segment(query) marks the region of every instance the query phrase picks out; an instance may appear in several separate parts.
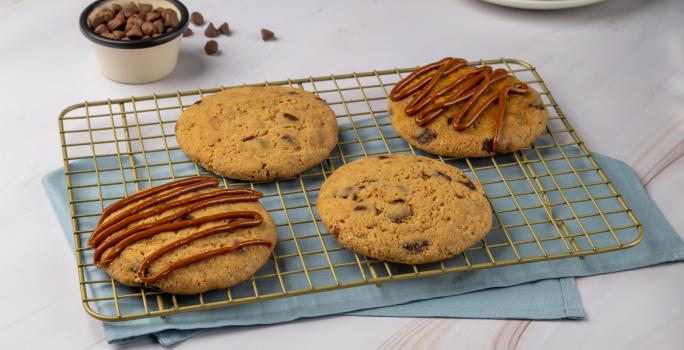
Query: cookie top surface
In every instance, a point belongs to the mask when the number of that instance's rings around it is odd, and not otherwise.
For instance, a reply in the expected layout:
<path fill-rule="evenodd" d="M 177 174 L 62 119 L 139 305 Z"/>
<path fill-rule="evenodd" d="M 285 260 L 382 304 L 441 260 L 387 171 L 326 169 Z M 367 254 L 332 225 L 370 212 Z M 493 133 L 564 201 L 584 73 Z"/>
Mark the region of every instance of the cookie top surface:
<path fill-rule="evenodd" d="M 481 240 L 491 227 L 492 213 L 490 205 L 481 186 L 456 168 L 430 158 L 410 155 L 383 155 L 357 160 L 338 169 L 326 180 L 321 189 L 317 203 L 318 213 L 332 236 L 343 246 L 363 255 L 386 261 L 413 264 L 432 262 L 450 258 Z"/>
<path fill-rule="evenodd" d="M 180 147 L 188 157 L 210 171 L 222 176 L 240 180 L 269 180 L 294 176 L 318 164 L 326 158 L 337 143 L 338 131 L 335 114 L 325 102 L 312 93 L 290 87 L 236 87 L 209 96 L 184 111 L 176 123 L 176 138 Z"/>
<path fill-rule="evenodd" d="M 258 201 L 260 193 L 246 189 L 218 189 L 218 179 L 208 177 L 194 177 L 145 190 L 122 200 L 107 208 L 89 241 L 90 246 L 95 248 L 94 263 L 104 269 L 116 280 L 128 286 L 145 286 L 176 294 L 192 294 L 232 286 L 249 278 L 269 259 L 276 240 L 275 226 L 268 213 Z"/>
<path fill-rule="evenodd" d="M 539 94 L 533 89 L 501 69 L 496 70 L 482 67 L 474 67 L 464 64 L 447 74 L 441 76 L 430 89 L 427 83 L 410 95 L 390 99 L 388 107 L 390 120 L 397 133 L 418 149 L 439 155 L 459 158 L 489 156 L 499 153 L 513 152 L 529 146 L 539 135 L 545 131 L 548 114 Z M 525 93 L 510 92 L 506 95 L 505 109 L 495 150 L 493 143 L 497 129 L 498 103 L 500 90 L 509 87 L 524 87 Z M 413 102 L 419 100 L 421 92 L 428 87 L 429 95 L 444 91 L 443 96 L 423 105 L 423 109 L 410 107 Z M 465 108 L 460 120 L 462 124 L 469 120 L 474 120 L 471 125 L 459 130 L 454 125 L 454 118 L 467 103 L 471 103 L 469 108 Z M 421 112 L 425 116 L 431 108 L 435 111 L 436 117 L 420 126 L 416 117 L 420 118 Z M 459 102 L 437 109 L 435 105 L 447 98 L 455 98 L 459 96 L 465 97 Z M 467 96 L 482 86 L 486 74 L 490 83 L 479 96 Z M 411 83 L 419 82 L 421 78 L 426 79 L 437 72 L 433 70 L 417 76 Z M 458 59 L 451 59 L 457 63 L 466 61 Z M 472 84 L 470 88 L 466 86 L 469 80 Z M 411 88 L 410 83 L 404 88 Z M 482 79 L 477 80 L 479 74 Z"/>

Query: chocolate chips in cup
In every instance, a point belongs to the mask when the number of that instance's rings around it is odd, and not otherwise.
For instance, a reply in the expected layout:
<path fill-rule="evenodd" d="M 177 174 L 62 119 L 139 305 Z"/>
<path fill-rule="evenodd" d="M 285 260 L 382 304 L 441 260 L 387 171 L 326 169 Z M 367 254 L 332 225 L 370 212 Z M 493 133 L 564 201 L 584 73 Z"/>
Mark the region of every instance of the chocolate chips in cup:
<path fill-rule="evenodd" d="M 132 1 L 122 6 L 118 4 L 113 4 L 108 8 L 102 8 L 89 17 L 89 26 L 95 33 L 103 37 L 118 40 L 136 40 L 154 38 L 171 31 L 179 25 L 179 19 L 175 10 L 168 8 L 159 7 L 155 8 L 150 4 L 144 3 L 136 3 Z"/>

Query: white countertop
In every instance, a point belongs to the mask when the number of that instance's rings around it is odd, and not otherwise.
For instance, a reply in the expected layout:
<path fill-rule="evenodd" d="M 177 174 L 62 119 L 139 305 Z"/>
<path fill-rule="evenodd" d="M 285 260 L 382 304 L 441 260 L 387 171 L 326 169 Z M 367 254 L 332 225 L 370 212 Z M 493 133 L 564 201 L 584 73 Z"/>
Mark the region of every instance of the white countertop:
<path fill-rule="evenodd" d="M 234 35 L 220 38 L 221 56 L 208 58 L 200 50 L 206 40 L 199 35 L 184 40 L 178 68 L 170 77 L 150 85 L 128 86 L 106 80 L 99 72 L 87 40 L 80 36 L 77 17 L 89 1 L 0 0 L 0 231 L 3 237 L 0 257 L 0 349 L 29 348 L 90 349 L 108 348 L 99 322 L 86 315 L 81 306 L 73 258 L 40 183 L 41 176 L 61 165 L 56 115 L 66 106 L 81 101 L 260 81 L 418 65 L 446 56 L 462 56 L 470 59 L 508 57 L 522 58 L 536 66 L 578 133 L 591 150 L 623 160 L 634 167 L 654 199 L 679 234 L 684 236 L 684 69 L 684 1 L 611 0 L 585 8 L 555 12 L 537 12 L 507 9 L 472 0 L 396 1 L 192 1 L 191 10 L 199 9 L 209 21 L 230 23 Z M 583 321 L 511 321 L 495 320 L 328 317 L 270 326 L 212 330 L 179 345 L 177 349 L 247 348 L 396 348 L 589 349 L 622 348 L 681 349 L 684 342 L 684 263 L 578 279 L 588 318 Z M 272 29 L 280 39 L 264 44 L 258 35 L 261 27 Z M 144 341 L 125 348 L 148 348 L 152 343 Z"/>

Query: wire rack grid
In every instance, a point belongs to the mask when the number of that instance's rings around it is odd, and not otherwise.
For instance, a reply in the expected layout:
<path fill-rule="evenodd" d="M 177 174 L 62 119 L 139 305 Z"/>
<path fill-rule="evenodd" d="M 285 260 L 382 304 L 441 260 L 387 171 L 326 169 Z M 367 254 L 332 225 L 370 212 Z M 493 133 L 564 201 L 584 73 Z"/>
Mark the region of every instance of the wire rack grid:
<path fill-rule="evenodd" d="M 638 244 L 643 236 L 642 226 L 575 132 L 534 67 L 520 60 L 502 59 L 470 63 L 504 68 L 540 92 L 549 114 L 547 130 L 529 148 L 510 154 L 462 160 L 434 156 L 415 149 L 396 134 L 387 118 L 387 96 L 392 87 L 413 68 L 385 70 L 253 84 L 249 86 L 278 85 L 297 87 L 314 92 L 328 103 L 336 113 L 340 131 L 338 144 L 328 159 L 297 177 L 267 182 L 239 182 L 222 178 L 224 187 L 249 187 L 265 193 L 262 201 L 277 225 L 278 240 L 274 252 L 266 265 L 249 280 L 231 288 L 188 296 L 173 295 L 148 289 L 120 285 L 92 264 L 92 250 L 86 243 L 103 209 L 121 198 L 145 188 L 181 178 L 208 173 L 186 157 L 178 147 L 174 135 L 175 120 L 187 106 L 226 87 L 82 103 L 68 107 L 59 116 L 59 126 L 77 266 L 83 305 L 91 316 L 108 321 L 119 321 L 213 308 L 365 285 L 479 269 L 603 253 L 627 248 Z M 436 263 L 412 266 L 375 261 L 342 248 L 329 236 L 316 211 L 315 203 L 321 184 L 338 167 L 359 158 L 385 153 L 404 153 L 426 155 L 458 167 L 483 185 L 494 211 L 492 231 L 480 242 L 454 258 Z"/>

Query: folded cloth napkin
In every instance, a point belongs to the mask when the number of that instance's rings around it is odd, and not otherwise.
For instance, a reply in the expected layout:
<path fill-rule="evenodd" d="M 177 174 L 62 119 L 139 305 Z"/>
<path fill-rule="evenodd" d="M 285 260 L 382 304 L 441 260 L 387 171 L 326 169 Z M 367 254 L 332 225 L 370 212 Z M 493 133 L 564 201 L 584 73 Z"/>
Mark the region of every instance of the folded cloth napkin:
<path fill-rule="evenodd" d="M 580 318 L 585 316 L 573 279 L 540 280 L 563 277 L 592 275 L 631 269 L 684 259 L 684 243 L 658 210 L 631 169 L 623 162 L 596 155 L 596 159 L 643 224 L 646 234 L 640 245 L 627 250 L 591 256 L 581 259 L 564 259 L 453 274 L 431 278 L 386 283 L 381 287 L 369 286 L 274 300 L 200 312 L 172 315 L 164 319 L 154 318 L 114 323 L 105 323 L 105 334 L 109 342 L 127 342 L 152 333 L 162 345 L 169 345 L 188 338 L 205 328 L 242 325 L 267 324 L 307 317 L 345 313 L 352 315 L 381 316 L 514 318 L 540 319 L 545 318 Z M 67 236 L 72 238 L 62 169 L 46 175 L 43 182 Z"/>

